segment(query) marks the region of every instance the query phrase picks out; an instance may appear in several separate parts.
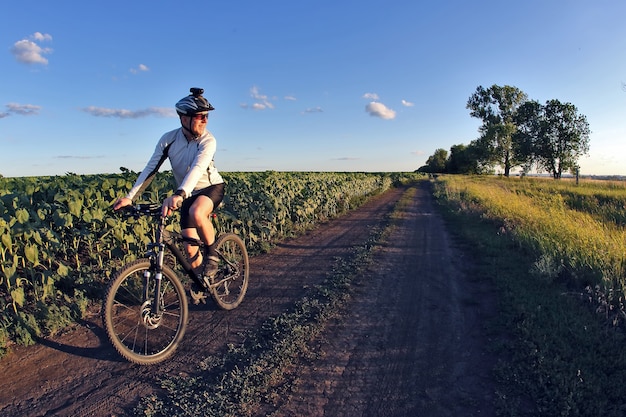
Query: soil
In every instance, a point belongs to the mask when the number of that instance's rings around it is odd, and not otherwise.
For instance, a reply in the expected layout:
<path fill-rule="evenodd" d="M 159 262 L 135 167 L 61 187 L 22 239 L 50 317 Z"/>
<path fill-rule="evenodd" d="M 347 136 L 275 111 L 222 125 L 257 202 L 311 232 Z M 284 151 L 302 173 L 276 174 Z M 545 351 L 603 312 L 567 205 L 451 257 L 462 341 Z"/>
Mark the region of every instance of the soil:
<path fill-rule="evenodd" d="M 236 310 L 222 311 L 210 304 L 190 307 L 190 318 L 185 337 L 174 357 L 158 366 L 134 366 L 117 355 L 104 334 L 97 308 L 80 323 L 62 334 L 42 340 L 35 346 L 17 349 L 0 360 L 0 416 L 130 416 L 139 398 L 159 391 L 159 378 L 165 375 L 193 375 L 200 360 L 223 349 L 229 343 L 241 342 L 242 332 L 254 328 L 270 316 L 284 312 L 305 293 L 307 287 L 322 282 L 336 258 L 350 256 L 350 248 L 366 241 L 372 228 L 380 225 L 405 193 L 412 193 L 410 203 L 399 210 L 397 224 L 374 255 L 374 261 L 356 281 L 354 293 L 346 309 L 331 321 L 323 337 L 315 341 L 316 359 L 303 360 L 293 369 L 294 389 L 271 410 L 260 410 L 260 416 L 273 412 L 275 416 L 494 416 L 495 385 L 491 373 L 495 360 L 489 352 L 490 340 L 483 324 L 496 313 L 494 292 L 489 281 L 471 275 L 470 262 L 448 232 L 445 224 L 434 208 L 429 184 L 424 182 L 412 188 L 393 189 L 371 200 L 363 206 L 300 236 L 280 243 L 269 253 L 251 258 L 251 279 L 246 299 Z"/>

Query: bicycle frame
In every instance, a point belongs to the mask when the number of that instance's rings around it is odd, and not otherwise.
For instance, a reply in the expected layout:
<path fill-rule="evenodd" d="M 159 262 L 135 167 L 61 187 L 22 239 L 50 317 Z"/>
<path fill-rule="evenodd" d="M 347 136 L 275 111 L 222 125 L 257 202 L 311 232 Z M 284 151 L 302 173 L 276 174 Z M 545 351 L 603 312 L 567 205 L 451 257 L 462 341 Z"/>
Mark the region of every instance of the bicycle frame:
<path fill-rule="evenodd" d="M 171 232 L 167 230 L 162 230 L 163 244 L 170 250 L 189 277 L 191 279 L 199 286 L 207 290 L 210 288 L 217 287 L 226 281 L 230 280 L 229 276 L 225 277 L 222 279 L 211 284 L 208 284 L 201 279 L 194 271 L 186 257 L 176 245 L 176 242 L 187 242 L 196 245 L 201 249 L 205 245 L 202 241 L 195 239 L 182 237 L 182 235 L 176 232 Z M 223 257 L 218 249 L 217 254 L 222 261 L 234 268 L 234 265 L 228 260 Z"/>
<path fill-rule="evenodd" d="M 148 256 L 155 272 L 155 277 L 156 281 L 154 299 L 159 301 L 163 265 L 165 252 L 165 247 L 169 250 L 180 264 L 187 275 L 193 282 L 201 288 L 207 291 L 220 286 L 225 282 L 231 280 L 229 275 L 213 283 L 207 283 L 196 273 L 188 260 L 186 255 L 181 251 L 177 245 L 178 242 L 185 242 L 197 246 L 200 250 L 206 245 L 202 241 L 197 239 L 184 237 L 180 233 L 166 230 L 167 217 L 160 216 L 159 224 L 156 234 L 156 241 L 148 245 Z M 160 314 L 160 307 L 159 303 L 152 303 L 152 313 L 157 315 Z M 223 257 L 218 250 L 218 255 L 222 261 L 235 268 L 233 264 Z M 211 217 L 212 221 L 215 221 L 217 215 L 212 212 Z M 149 299 L 149 294 L 145 294 L 144 299 Z M 218 236 L 215 236 L 216 242 Z M 147 280 L 145 283 L 147 289 Z"/>
<path fill-rule="evenodd" d="M 167 217 L 160 216 L 160 219 L 156 234 L 156 241 L 148 245 L 149 250 L 147 255 L 151 261 L 151 264 L 155 272 L 155 277 L 156 281 L 154 299 L 159 301 L 162 274 L 165 252 L 165 247 L 171 252 L 187 274 L 199 287 L 208 290 L 207 286 L 196 273 L 185 256 L 176 244 L 178 241 L 187 241 L 196 245 L 201 249 L 205 244 L 197 239 L 185 238 L 180 234 L 166 230 Z M 152 314 L 159 314 L 160 304 L 156 302 L 152 304 Z M 149 294 L 145 294 L 145 299 L 149 299 Z M 146 288 L 147 292 L 147 282 L 145 282 Z"/>

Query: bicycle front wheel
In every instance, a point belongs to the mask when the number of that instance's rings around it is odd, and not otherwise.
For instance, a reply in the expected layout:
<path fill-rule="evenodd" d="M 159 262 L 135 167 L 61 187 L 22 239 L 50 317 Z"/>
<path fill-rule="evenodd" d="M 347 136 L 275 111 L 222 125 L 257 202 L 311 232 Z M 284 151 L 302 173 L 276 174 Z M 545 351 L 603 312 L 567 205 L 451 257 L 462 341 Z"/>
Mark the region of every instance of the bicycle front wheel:
<path fill-rule="evenodd" d="M 243 300 L 248 287 L 249 271 L 249 260 L 247 251 L 244 242 L 238 236 L 233 233 L 227 233 L 219 236 L 216 242 L 216 247 L 220 260 L 217 273 L 211 281 L 211 293 L 213 298 L 220 308 L 227 310 L 231 310 L 237 307 Z"/>
<path fill-rule="evenodd" d="M 174 271 L 164 264 L 159 300 L 154 300 L 157 281 L 149 259 L 140 259 L 125 265 L 107 287 L 102 308 L 102 316 L 103 324 L 109 339 L 119 354 L 131 362 L 143 365 L 155 364 L 168 358 L 174 353 L 185 332 L 188 314 L 188 306 L 184 288 Z M 158 314 L 153 312 L 153 305 L 156 301 L 159 305 Z"/>

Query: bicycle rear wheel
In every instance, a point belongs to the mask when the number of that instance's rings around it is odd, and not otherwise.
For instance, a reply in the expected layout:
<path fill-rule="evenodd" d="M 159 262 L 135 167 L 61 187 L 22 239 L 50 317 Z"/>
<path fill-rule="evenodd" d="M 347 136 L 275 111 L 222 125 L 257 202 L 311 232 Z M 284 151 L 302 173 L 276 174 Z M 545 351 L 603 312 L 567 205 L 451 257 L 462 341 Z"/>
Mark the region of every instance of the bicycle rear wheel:
<path fill-rule="evenodd" d="M 149 259 L 140 259 L 125 265 L 107 287 L 101 313 L 104 327 L 111 342 L 120 355 L 132 362 L 143 365 L 155 364 L 168 358 L 174 353 L 185 332 L 188 314 L 188 306 L 184 288 L 174 271 L 164 264 L 161 283 L 160 308 L 161 313 L 156 315 L 151 312 L 155 290 L 156 280 Z"/>
<path fill-rule="evenodd" d="M 216 249 L 219 255 L 220 260 L 217 273 L 211 281 L 211 293 L 213 298 L 220 308 L 227 310 L 231 310 L 237 307 L 241 303 L 245 296 L 247 290 L 249 277 L 249 260 L 247 251 L 244 242 L 238 236 L 233 233 L 227 233 L 219 236 L 216 243 Z"/>

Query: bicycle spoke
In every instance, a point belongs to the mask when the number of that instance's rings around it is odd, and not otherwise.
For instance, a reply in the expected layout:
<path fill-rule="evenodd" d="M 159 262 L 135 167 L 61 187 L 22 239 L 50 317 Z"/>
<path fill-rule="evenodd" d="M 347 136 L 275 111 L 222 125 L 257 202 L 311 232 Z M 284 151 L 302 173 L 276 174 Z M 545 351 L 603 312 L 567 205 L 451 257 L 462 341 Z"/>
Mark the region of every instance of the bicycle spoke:
<path fill-rule="evenodd" d="M 163 273 L 160 292 L 161 299 L 157 301 L 152 299 L 144 300 L 143 294 L 155 295 L 156 279 L 148 279 L 148 288 L 144 289 L 144 275 L 150 268 L 150 261 L 140 260 L 132 263 L 120 273 L 107 292 L 107 302 L 103 317 L 110 340 L 121 354 L 133 362 L 145 364 L 158 362 L 168 357 L 174 351 L 184 332 L 187 315 L 187 305 L 184 289 L 173 271 L 168 268 Z M 157 315 L 153 311 L 155 301 L 159 307 Z"/>

